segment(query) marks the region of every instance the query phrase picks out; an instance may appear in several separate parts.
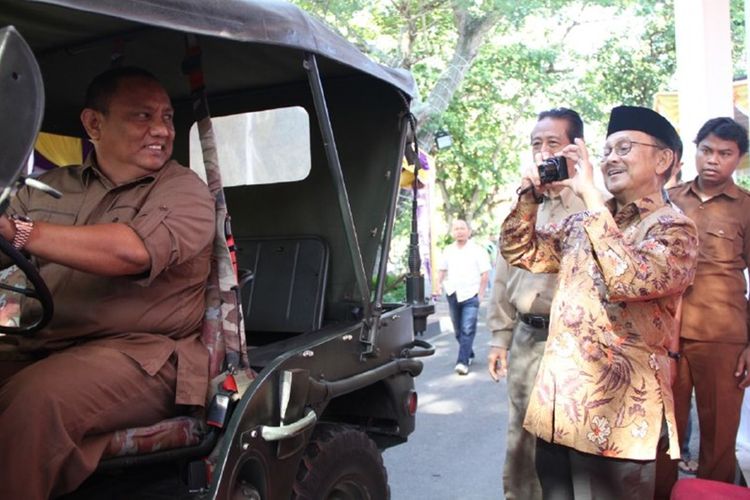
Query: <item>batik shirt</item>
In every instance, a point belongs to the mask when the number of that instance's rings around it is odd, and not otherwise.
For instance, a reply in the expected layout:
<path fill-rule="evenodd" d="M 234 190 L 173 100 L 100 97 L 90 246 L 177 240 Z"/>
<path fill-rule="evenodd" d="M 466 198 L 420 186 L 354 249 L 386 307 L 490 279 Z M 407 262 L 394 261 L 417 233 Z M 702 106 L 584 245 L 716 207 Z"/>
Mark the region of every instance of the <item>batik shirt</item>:
<path fill-rule="evenodd" d="M 697 231 L 692 221 L 665 202 L 661 193 L 655 193 L 625 206 L 616 213 L 613 199 L 605 208 L 577 213 L 560 222 L 535 229 L 537 204 L 520 200 L 503 224 L 500 250 L 510 264 L 535 272 L 559 272 L 558 288 L 552 303 L 549 336 L 523 425 L 528 431 L 546 441 L 570 447 L 582 452 L 625 459 L 654 460 L 662 425 L 666 421 L 671 458 L 679 458 L 667 352 L 663 344 L 674 327 L 676 306 L 679 298 L 694 277 L 697 254 Z"/>

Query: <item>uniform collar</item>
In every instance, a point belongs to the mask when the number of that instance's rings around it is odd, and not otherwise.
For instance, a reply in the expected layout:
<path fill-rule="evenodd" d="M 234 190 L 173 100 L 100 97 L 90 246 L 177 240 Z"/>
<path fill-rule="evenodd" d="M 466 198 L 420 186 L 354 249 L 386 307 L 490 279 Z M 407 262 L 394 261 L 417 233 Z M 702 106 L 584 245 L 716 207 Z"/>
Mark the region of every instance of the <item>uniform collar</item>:
<path fill-rule="evenodd" d="M 726 185 L 724 189 L 713 197 L 724 195 L 734 200 L 739 199 L 741 194 L 740 188 L 734 183 L 733 179 L 730 179 L 730 182 Z M 686 184 L 686 190 L 692 191 L 694 194 L 700 198 L 697 191 L 697 186 L 698 176 L 696 176 L 694 180 Z"/>
<path fill-rule="evenodd" d="M 575 193 L 571 189 L 567 187 L 563 187 L 559 193 L 555 194 L 545 194 L 546 198 L 552 201 L 559 201 L 563 206 L 567 210 L 569 210 L 576 197 Z"/>
<path fill-rule="evenodd" d="M 79 174 L 82 183 L 86 184 L 91 181 L 92 176 L 98 179 L 108 190 L 134 184 L 147 183 L 154 181 L 158 175 L 166 169 L 167 163 L 157 172 L 148 174 L 120 185 L 115 185 L 101 170 L 96 160 L 95 151 L 92 151 L 85 159 Z M 174 160 L 168 160 L 169 163 Z"/>

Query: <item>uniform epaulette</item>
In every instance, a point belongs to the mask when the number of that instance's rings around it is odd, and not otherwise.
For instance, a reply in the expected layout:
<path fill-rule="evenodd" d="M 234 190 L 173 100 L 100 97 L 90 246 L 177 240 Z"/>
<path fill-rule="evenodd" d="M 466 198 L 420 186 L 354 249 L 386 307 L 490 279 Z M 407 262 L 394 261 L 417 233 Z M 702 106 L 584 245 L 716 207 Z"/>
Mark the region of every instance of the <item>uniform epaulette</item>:
<path fill-rule="evenodd" d="M 682 188 L 688 183 L 684 181 L 680 181 L 680 182 L 666 189 L 667 193 L 675 191 L 677 189 Z"/>

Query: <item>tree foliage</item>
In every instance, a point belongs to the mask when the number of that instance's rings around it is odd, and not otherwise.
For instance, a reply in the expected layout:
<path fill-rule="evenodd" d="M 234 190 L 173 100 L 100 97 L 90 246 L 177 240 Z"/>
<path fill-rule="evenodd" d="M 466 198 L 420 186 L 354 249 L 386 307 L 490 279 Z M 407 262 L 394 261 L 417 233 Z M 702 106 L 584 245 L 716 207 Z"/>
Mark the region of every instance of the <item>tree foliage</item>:
<path fill-rule="evenodd" d="M 610 108 L 621 103 L 650 106 L 657 91 L 667 90 L 675 68 L 673 0 L 296 0 L 300 6 L 320 16 L 378 62 L 411 70 L 422 96 L 412 106 L 420 121 L 420 147 L 430 149 L 435 131 L 444 130 L 453 136 L 452 148 L 435 153 L 437 184 L 442 195 L 445 220 L 460 217 L 473 222 L 474 228 L 492 225 L 493 208 L 511 197 L 521 163 L 529 160 L 529 133 L 539 110 L 564 105 L 578 110 L 586 124 L 588 142 L 596 141 Z M 734 21 L 735 68 L 742 68 L 740 50 L 744 43 L 744 22 Z M 733 20 L 742 20 L 743 0 L 731 0 Z"/>
<path fill-rule="evenodd" d="M 748 63 L 745 42 L 746 31 L 745 26 L 745 0 L 730 0 L 730 14 L 732 47 L 732 56 L 735 78 L 743 78 L 747 76 L 747 69 Z"/>
<path fill-rule="evenodd" d="M 666 90 L 676 67 L 674 27 L 674 17 L 672 8 L 664 3 L 654 3 L 648 2 L 635 8 L 635 17 L 642 22 L 643 27 L 636 40 L 631 40 L 627 43 L 615 36 L 609 37 L 592 58 L 593 63 L 579 82 L 578 98 L 573 102 L 577 109 L 581 109 L 590 121 L 606 121 L 608 109 L 619 104 L 635 105 L 648 107 L 652 106 L 655 93 L 661 90 Z"/>
<path fill-rule="evenodd" d="M 440 121 L 441 126 L 452 134 L 454 146 L 437 154 L 437 184 L 443 195 L 445 215 L 449 222 L 454 217 L 463 218 L 476 227 L 488 222 L 484 214 L 491 214 L 494 207 L 507 196 L 505 187 L 514 182 L 518 173 L 519 152 L 528 149 L 528 136 L 518 136 L 510 125 L 528 119 L 535 114 L 533 101 L 538 89 L 553 86 L 556 76 L 546 70 L 553 61 L 554 53 L 547 49 L 530 49 L 520 42 L 501 47 L 485 47 L 453 102 Z M 503 75 L 498 75 L 498 68 L 502 68 Z"/>
<path fill-rule="evenodd" d="M 674 34 L 671 5 L 664 2 L 649 2 L 643 5 L 633 2 L 567 2 L 563 8 L 547 11 L 543 9 L 528 12 L 523 23 L 510 32 L 497 32 L 483 48 L 450 105 L 437 123 L 452 134 L 455 146 L 437 155 L 438 185 L 443 193 L 445 218 L 459 217 L 471 221 L 482 232 L 490 233 L 497 224 L 493 219 L 495 207 L 512 196 L 520 165 L 531 160 L 529 150 L 529 133 L 538 112 L 551 107 L 566 106 L 579 110 L 587 125 L 591 142 L 596 129 L 601 130 L 610 108 L 621 103 L 650 106 L 657 91 L 665 89 L 674 70 Z M 629 29 L 631 37 L 625 37 L 622 30 L 604 34 L 598 47 L 586 46 L 572 39 L 586 35 L 589 25 L 602 24 L 609 18 L 639 20 L 638 29 Z"/>

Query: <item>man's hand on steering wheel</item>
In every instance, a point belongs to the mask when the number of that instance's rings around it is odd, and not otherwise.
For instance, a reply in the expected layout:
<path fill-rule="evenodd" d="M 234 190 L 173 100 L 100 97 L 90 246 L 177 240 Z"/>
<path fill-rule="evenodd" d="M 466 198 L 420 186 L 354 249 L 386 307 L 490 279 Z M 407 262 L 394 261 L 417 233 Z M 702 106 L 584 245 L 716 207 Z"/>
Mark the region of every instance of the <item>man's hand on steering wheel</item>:
<path fill-rule="evenodd" d="M 41 308 L 41 315 L 39 319 L 29 325 L 15 327 L 11 326 L 0 326 L 0 333 L 14 335 L 28 335 L 40 330 L 48 324 L 52 317 L 54 310 L 53 299 L 37 268 L 21 251 L 32 230 L 32 224 L 27 221 L 23 233 L 15 221 L 3 213 L 0 217 L 0 251 L 9 257 L 12 263 L 18 267 L 24 274 L 33 287 L 18 287 L 0 283 L 0 289 L 19 294 L 39 301 Z"/>

